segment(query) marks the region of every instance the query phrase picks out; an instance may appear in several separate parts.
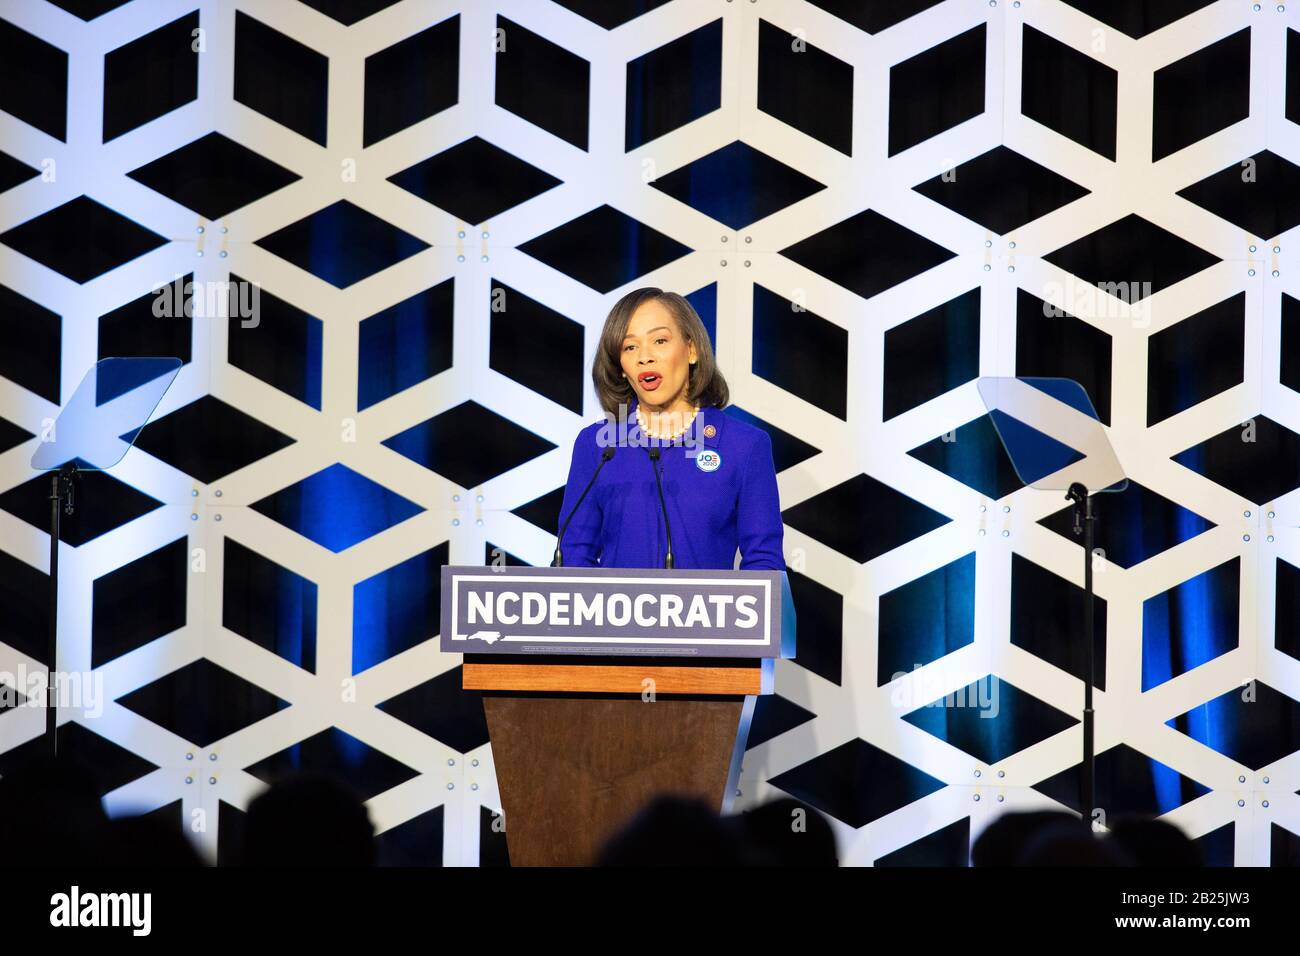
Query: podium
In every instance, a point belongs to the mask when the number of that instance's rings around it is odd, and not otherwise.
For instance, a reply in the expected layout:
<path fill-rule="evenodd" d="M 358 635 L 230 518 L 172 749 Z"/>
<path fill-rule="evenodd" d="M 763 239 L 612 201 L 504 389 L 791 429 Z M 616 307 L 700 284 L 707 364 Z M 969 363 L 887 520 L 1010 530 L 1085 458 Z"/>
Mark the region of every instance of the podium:
<path fill-rule="evenodd" d="M 795 615 L 785 572 L 753 571 L 447 566 L 442 569 L 441 650 L 464 653 L 463 687 L 482 693 L 505 820 L 510 860 L 515 866 L 580 866 L 593 864 L 602 845 L 656 796 L 665 793 L 699 798 L 721 811 L 737 781 L 756 696 L 772 693 L 775 658 L 795 656 Z"/>

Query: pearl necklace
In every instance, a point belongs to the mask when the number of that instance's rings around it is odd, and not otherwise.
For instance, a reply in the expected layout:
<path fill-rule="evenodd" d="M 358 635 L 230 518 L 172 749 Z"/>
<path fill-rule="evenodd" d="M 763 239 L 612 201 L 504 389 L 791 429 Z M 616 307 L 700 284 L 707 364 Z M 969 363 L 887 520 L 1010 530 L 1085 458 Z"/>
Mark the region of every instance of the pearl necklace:
<path fill-rule="evenodd" d="M 652 432 L 641 405 L 638 403 L 636 412 L 638 424 L 642 432 L 656 439 L 670 441 L 679 437 L 689 430 L 700 410 L 700 406 L 696 403 L 690 416 L 678 430 L 670 434 L 658 435 Z"/>

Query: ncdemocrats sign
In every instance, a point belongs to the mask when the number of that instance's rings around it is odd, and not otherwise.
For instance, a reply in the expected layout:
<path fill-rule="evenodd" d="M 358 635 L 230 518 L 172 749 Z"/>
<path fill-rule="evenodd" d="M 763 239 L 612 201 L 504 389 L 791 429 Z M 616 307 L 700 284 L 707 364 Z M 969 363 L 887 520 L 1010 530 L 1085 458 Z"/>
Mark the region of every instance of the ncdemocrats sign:
<path fill-rule="evenodd" d="M 750 570 L 743 571 L 489 566 L 443 566 L 441 582 L 441 650 L 466 653 L 648 655 L 717 657 L 794 657 L 795 618 L 785 572 Z"/>

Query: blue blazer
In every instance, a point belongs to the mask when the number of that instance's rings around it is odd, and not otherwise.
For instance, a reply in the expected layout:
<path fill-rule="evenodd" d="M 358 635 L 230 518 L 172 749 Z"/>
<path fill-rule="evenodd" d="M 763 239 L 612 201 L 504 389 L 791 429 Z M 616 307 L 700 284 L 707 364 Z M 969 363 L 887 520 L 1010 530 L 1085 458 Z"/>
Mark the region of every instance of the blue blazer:
<path fill-rule="evenodd" d="M 700 409 L 701 423 L 696 433 L 703 445 L 698 466 L 694 449 L 661 443 L 659 468 L 672 537 L 675 568 L 685 569 L 733 569 L 738 548 L 741 569 L 785 570 L 782 520 L 770 437 L 764 430 L 726 415 L 722 410 L 711 407 Z M 616 427 L 605 420 L 586 426 L 577 436 L 559 518 L 562 527 L 598 464 L 604 448 L 597 440 L 601 432 L 620 443 L 612 459 L 607 462 L 565 532 L 561 546 L 564 565 L 633 568 L 663 568 L 666 545 L 664 521 L 647 446 L 618 435 Z M 628 418 L 632 430 L 636 431 L 635 401 Z"/>

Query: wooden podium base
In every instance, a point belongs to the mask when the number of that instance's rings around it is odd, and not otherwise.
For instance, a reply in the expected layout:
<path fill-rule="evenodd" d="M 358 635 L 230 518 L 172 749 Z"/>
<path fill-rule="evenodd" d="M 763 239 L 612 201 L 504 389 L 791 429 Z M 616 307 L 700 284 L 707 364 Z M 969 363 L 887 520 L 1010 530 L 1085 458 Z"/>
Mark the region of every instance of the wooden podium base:
<path fill-rule="evenodd" d="M 648 702 L 636 696 L 529 696 L 507 690 L 484 693 L 483 700 L 504 813 L 508 849 L 512 866 L 586 866 L 594 863 L 602 846 L 654 797 L 666 793 L 700 798 L 721 810 L 744 703 L 743 697 L 705 699 L 659 696 Z"/>

